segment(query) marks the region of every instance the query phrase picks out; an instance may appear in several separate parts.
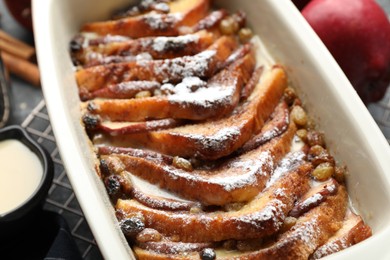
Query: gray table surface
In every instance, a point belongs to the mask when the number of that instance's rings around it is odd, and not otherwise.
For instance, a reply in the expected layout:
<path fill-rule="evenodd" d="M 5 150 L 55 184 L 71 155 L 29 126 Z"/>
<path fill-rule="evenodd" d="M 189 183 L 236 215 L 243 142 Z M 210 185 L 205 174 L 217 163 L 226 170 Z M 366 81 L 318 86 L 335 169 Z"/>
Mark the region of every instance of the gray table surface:
<path fill-rule="evenodd" d="M 11 113 L 8 125 L 9 124 L 20 124 L 28 115 L 31 111 L 42 99 L 42 91 L 38 88 L 32 86 L 21 79 L 17 77 L 11 76 L 11 88 L 10 92 L 11 108 Z M 17 38 L 23 41 L 32 45 L 34 44 L 33 34 L 22 27 L 13 20 L 8 13 L 3 1 L 0 0 L 0 14 L 1 12 L 0 28 L 5 31 Z"/>

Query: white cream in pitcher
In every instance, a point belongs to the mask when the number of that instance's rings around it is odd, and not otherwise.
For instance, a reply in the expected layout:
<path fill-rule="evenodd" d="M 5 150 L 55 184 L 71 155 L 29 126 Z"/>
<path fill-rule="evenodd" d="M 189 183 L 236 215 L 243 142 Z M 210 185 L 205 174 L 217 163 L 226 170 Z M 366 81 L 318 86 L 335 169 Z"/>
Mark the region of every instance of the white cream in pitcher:
<path fill-rule="evenodd" d="M 39 159 L 30 149 L 21 142 L 17 140 L 11 139 L 11 140 L 0 141 L 0 214 L 8 212 L 19 206 L 25 202 L 37 188 L 42 178 L 43 172 L 43 168 Z"/>

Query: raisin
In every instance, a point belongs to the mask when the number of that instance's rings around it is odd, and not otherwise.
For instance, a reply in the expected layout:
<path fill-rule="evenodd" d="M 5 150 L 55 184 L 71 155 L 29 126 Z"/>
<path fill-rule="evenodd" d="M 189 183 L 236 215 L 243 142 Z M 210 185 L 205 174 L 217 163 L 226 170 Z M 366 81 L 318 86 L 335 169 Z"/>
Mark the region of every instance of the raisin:
<path fill-rule="evenodd" d="M 317 131 L 309 131 L 307 135 L 308 144 L 311 146 L 318 145 L 325 147 L 325 145 L 324 134 Z"/>
<path fill-rule="evenodd" d="M 338 166 L 336 167 L 335 168 L 334 177 L 339 183 L 343 183 L 345 179 L 346 169 L 347 168 L 342 166 Z"/>
<path fill-rule="evenodd" d="M 306 113 L 304 109 L 300 106 L 295 106 L 292 108 L 291 115 L 290 113 L 291 118 L 295 124 L 301 127 L 305 126 L 307 122 L 308 118 Z"/>
<path fill-rule="evenodd" d="M 86 116 L 83 116 L 82 121 L 84 124 L 86 129 L 88 130 L 92 130 L 97 129 L 101 121 L 99 116 L 88 115 L 84 115 Z"/>
<path fill-rule="evenodd" d="M 76 37 L 70 41 L 70 43 L 69 48 L 72 53 L 77 52 L 81 50 L 82 50 L 82 41 L 81 43 L 82 38 L 80 37 Z"/>
<path fill-rule="evenodd" d="M 162 237 L 162 236 L 157 230 L 149 228 L 146 228 L 141 231 L 141 232 L 137 234 L 136 239 L 139 242 L 156 242 L 161 241 Z"/>
<path fill-rule="evenodd" d="M 241 43 L 246 43 L 250 41 L 253 35 L 252 30 L 248 28 L 242 28 L 241 30 L 240 28 L 238 35 L 239 35 L 239 39 Z"/>
<path fill-rule="evenodd" d="M 188 171 L 192 171 L 193 169 L 191 162 L 183 158 L 176 156 L 173 159 L 173 166 L 174 166 L 181 169 Z"/>
<path fill-rule="evenodd" d="M 212 260 L 216 259 L 216 254 L 214 250 L 215 249 L 210 248 L 206 248 L 204 249 L 200 252 L 200 256 L 202 260 Z"/>
<path fill-rule="evenodd" d="M 294 101 L 297 97 L 295 90 L 291 87 L 287 87 L 284 92 L 284 99 L 289 106 L 291 106 L 294 102 Z"/>
<path fill-rule="evenodd" d="M 114 196 L 121 192 L 121 181 L 119 176 L 115 175 L 111 175 L 105 179 L 105 186 L 107 191 L 110 196 Z"/>
<path fill-rule="evenodd" d="M 297 130 L 296 134 L 302 141 L 306 143 L 307 141 L 307 130 L 305 129 L 301 129 Z"/>
<path fill-rule="evenodd" d="M 102 159 L 100 161 L 99 169 L 100 167 L 100 171 L 104 177 L 105 176 L 106 176 L 111 174 L 110 169 L 108 165 L 106 160 Z"/>
<path fill-rule="evenodd" d="M 146 91 L 141 91 L 136 94 L 135 97 L 137 99 L 151 97 L 152 95 L 150 91 L 144 90 Z"/>
<path fill-rule="evenodd" d="M 334 174 L 335 170 L 333 166 L 329 163 L 321 163 L 313 170 L 312 175 L 316 180 L 320 181 L 324 181 L 328 179 Z"/>
<path fill-rule="evenodd" d="M 224 19 L 220 22 L 219 28 L 222 34 L 227 35 L 231 35 L 237 32 L 239 28 L 239 25 L 237 21 L 231 17 L 228 17 Z"/>
<path fill-rule="evenodd" d="M 120 222 L 120 226 L 123 233 L 127 236 L 133 237 L 135 236 L 143 230 L 145 229 L 145 225 L 143 221 L 140 218 L 136 217 L 131 217 L 125 219 Z"/>

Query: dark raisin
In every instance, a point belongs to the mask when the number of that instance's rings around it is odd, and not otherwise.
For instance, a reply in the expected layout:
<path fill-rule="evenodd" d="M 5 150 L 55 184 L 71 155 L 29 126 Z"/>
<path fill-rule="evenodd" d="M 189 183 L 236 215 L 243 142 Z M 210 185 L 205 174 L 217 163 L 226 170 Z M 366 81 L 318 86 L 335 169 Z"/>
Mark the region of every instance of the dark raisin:
<path fill-rule="evenodd" d="M 110 175 L 110 168 L 109 168 L 106 160 L 102 159 L 100 161 L 100 166 L 99 164 L 100 171 L 104 177 L 105 176 Z"/>
<path fill-rule="evenodd" d="M 82 44 L 81 42 L 82 38 L 80 37 L 76 37 L 70 41 L 70 46 L 69 44 L 70 51 L 74 53 L 75 52 L 77 52 L 81 50 L 82 48 Z"/>
<path fill-rule="evenodd" d="M 89 130 L 95 130 L 98 126 L 100 123 L 100 118 L 99 116 L 89 115 L 84 115 L 82 119 L 82 120 L 84 124 L 86 129 Z"/>
<path fill-rule="evenodd" d="M 200 256 L 202 260 L 212 260 L 216 259 L 216 254 L 214 250 L 215 249 L 210 248 L 206 248 L 204 249 L 200 252 Z"/>
<path fill-rule="evenodd" d="M 111 175 L 105 179 L 105 186 L 107 191 L 110 196 L 114 196 L 118 194 L 121 190 L 121 181 L 119 176 L 115 175 Z"/>
<path fill-rule="evenodd" d="M 123 233 L 127 236 L 133 237 L 135 236 L 143 230 L 145 229 L 145 225 L 143 221 L 140 218 L 136 217 L 131 217 L 125 219 L 120 222 L 120 226 Z"/>

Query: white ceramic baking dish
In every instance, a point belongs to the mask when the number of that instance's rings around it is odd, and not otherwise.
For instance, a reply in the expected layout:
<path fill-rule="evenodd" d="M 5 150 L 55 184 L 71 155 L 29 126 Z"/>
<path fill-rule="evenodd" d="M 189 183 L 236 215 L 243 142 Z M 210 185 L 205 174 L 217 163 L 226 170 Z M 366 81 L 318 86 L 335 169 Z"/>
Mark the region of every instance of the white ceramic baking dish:
<path fill-rule="evenodd" d="M 285 65 L 291 80 L 298 89 L 310 114 L 316 118 L 320 126 L 325 132 L 329 147 L 339 160 L 346 163 L 351 174 L 348 178 L 348 185 L 351 202 L 373 229 L 373 236 L 360 244 L 329 257 L 329 259 L 390 259 L 390 249 L 387 245 L 390 237 L 390 149 L 385 139 L 347 79 L 322 43 L 289 0 L 246 0 L 234 1 L 222 0 L 216 3 L 232 10 L 242 9 L 247 13 L 249 24 L 262 39 L 275 60 Z M 94 161 L 88 141 L 80 122 L 79 102 L 72 64 L 68 52 L 68 43 L 84 22 L 108 18 L 112 11 L 129 2 L 128 0 L 69 0 L 65 1 L 53 0 L 33 0 L 33 10 L 35 37 L 44 94 L 52 125 L 64 164 L 75 192 L 101 251 L 106 259 L 127 259 L 132 257 L 132 253 L 117 225 L 115 216 L 104 188 L 94 171 Z"/>

